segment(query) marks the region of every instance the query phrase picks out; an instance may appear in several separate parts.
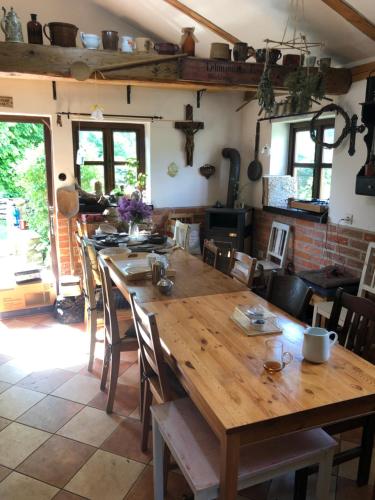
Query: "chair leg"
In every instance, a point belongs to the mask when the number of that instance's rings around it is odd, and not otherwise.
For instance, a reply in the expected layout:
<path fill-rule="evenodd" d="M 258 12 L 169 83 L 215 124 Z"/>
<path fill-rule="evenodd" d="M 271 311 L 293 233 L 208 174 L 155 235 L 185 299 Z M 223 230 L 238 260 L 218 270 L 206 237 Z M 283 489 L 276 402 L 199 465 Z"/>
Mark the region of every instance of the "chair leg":
<path fill-rule="evenodd" d="M 90 336 L 90 347 L 89 356 L 88 371 L 92 372 L 95 355 L 96 340 L 97 326 L 97 312 L 89 309 L 87 312 L 87 326 L 88 332 Z"/>
<path fill-rule="evenodd" d="M 334 452 L 331 450 L 326 452 L 323 458 L 319 462 L 319 466 L 317 482 L 316 491 L 316 500 L 327 500 L 329 497 L 329 492 L 331 479 L 333 459 Z"/>
<path fill-rule="evenodd" d="M 140 383 L 139 390 L 140 388 L 139 395 L 139 409 L 141 420 L 142 422 L 143 418 L 143 413 L 144 393 L 144 385 L 145 385 L 143 373 L 143 369 L 140 352 L 140 349 L 138 349 L 138 357 L 139 377 L 139 385 Z"/>
<path fill-rule="evenodd" d="M 359 463 L 357 477 L 357 485 L 362 486 L 368 484 L 369 477 L 371 466 L 373 446 L 374 444 L 375 420 L 374 416 L 367 417 L 367 419 L 365 424 L 363 428 L 361 446 L 361 454 L 359 459 Z"/>
<path fill-rule="evenodd" d="M 294 490 L 294 495 L 293 499 L 296 500 L 305 500 L 306 498 L 307 493 L 308 475 L 307 470 L 306 468 L 295 471 L 295 475 Z"/>
<path fill-rule="evenodd" d="M 164 500 L 165 496 L 164 481 L 163 473 L 165 468 L 164 459 L 164 450 L 166 447 L 164 440 L 159 430 L 158 424 L 153 417 L 153 471 L 154 493 L 154 500 Z"/>
<path fill-rule="evenodd" d="M 111 355 L 111 347 L 106 338 L 105 337 L 104 352 L 104 358 L 103 363 L 101 380 L 100 389 L 102 391 L 104 391 L 106 387 L 107 378 L 108 376 L 108 372 Z"/>
<path fill-rule="evenodd" d="M 111 366 L 111 371 L 109 388 L 107 401 L 106 412 L 108 413 L 112 413 L 115 396 L 117 385 L 118 378 L 120 365 L 120 351 L 117 345 L 112 347 Z"/>
<path fill-rule="evenodd" d="M 150 407 L 152 403 L 152 394 L 148 383 L 150 382 L 146 381 L 144 387 L 144 399 L 143 408 L 142 427 L 141 448 L 142 452 L 146 452 L 148 448 L 148 439 L 150 427 L 150 418 L 151 414 Z"/>
<path fill-rule="evenodd" d="M 168 481 L 168 477 L 169 471 L 171 467 L 171 453 L 167 445 L 165 443 L 164 448 L 164 466 L 163 475 L 164 491 L 167 492 Z"/>

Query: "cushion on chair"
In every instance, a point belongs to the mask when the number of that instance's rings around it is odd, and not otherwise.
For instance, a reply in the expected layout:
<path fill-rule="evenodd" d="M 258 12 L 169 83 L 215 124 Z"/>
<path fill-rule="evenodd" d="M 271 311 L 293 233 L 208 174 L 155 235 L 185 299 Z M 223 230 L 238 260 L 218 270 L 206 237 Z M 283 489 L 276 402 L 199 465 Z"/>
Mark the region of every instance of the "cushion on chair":
<path fill-rule="evenodd" d="M 220 444 L 217 438 L 195 406 L 188 397 L 164 404 L 152 407 L 152 412 L 158 423 L 161 432 L 184 475 L 191 480 L 197 491 L 220 485 Z M 290 464 L 290 466 L 310 457 L 314 459 L 319 451 L 335 447 L 337 442 L 321 429 L 312 429 L 314 430 L 303 431 L 241 447 L 240 453 L 239 480 L 256 476 L 262 472 L 277 470 L 281 464 Z"/>

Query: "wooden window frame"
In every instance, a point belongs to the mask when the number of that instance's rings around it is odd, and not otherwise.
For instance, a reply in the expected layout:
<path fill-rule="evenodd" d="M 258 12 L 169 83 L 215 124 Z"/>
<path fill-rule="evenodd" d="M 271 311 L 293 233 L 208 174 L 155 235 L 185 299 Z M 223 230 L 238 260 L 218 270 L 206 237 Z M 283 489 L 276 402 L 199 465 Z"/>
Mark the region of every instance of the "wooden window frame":
<path fill-rule="evenodd" d="M 296 139 L 296 132 L 310 130 L 310 122 L 303 122 L 291 123 L 289 133 L 289 143 L 288 166 L 288 174 L 294 177 L 294 169 L 300 167 L 312 168 L 313 172 L 312 198 L 320 199 L 320 185 L 322 169 L 327 168 L 332 168 L 332 163 L 322 163 L 323 151 L 323 146 L 317 142 L 315 145 L 314 163 L 295 163 L 294 159 Z M 328 128 L 335 128 L 335 121 L 333 117 L 332 119 L 319 120 L 317 124 L 317 136 L 319 140 L 323 139 L 324 130 Z"/>
<path fill-rule="evenodd" d="M 79 145 L 79 131 L 101 131 L 103 134 L 103 161 L 85 161 L 84 165 L 103 165 L 104 169 L 104 179 L 105 183 L 104 190 L 107 195 L 115 186 L 115 165 L 123 165 L 127 162 L 121 161 L 115 161 L 114 154 L 113 133 L 127 131 L 136 133 L 137 151 L 137 159 L 139 163 L 138 173 L 145 173 L 145 128 L 143 124 L 103 122 L 84 122 L 72 121 L 73 141 L 73 158 L 75 169 L 75 176 L 80 184 L 81 180 L 80 173 L 80 165 L 76 165 L 76 157 Z"/>

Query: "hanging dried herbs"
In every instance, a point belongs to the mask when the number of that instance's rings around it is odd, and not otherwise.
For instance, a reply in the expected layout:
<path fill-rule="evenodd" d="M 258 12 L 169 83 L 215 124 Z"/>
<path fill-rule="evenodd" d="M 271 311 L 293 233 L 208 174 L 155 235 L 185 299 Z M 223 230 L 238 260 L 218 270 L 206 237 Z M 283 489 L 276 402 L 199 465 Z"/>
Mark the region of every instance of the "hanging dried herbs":
<path fill-rule="evenodd" d="M 314 101 L 320 102 L 325 97 L 325 91 L 324 78 L 322 72 L 313 73 L 309 72 L 307 68 L 299 67 L 295 71 L 289 74 L 285 80 L 284 84 L 287 88 L 289 92 L 289 99 L 291 103 L 292 111 L 300 113 L 308 111 Z"/>
<path fill-rule="evenodd" d="M 260 114 L 264 111 L 267 113 L 271 113 L 273 109 L 275 102 L 275 97 L 274 93 L 273 86 L 270 76 L 271 68 L 268 66 L 266 64 L 263 73 L 261 77 L 257 91 L 257 97 L 260 108 L 261 108 L 259 114 Z"/>

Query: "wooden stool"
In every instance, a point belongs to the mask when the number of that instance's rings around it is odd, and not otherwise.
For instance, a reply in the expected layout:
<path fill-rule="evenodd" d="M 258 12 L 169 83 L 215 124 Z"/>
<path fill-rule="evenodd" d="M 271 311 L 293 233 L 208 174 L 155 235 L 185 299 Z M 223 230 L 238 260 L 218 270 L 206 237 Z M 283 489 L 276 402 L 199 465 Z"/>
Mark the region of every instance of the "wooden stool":
<path fill-rule="evenodd" d="M 151 407 L 153 419 L 154 492 L 154 500 L 164 500 L 164 483 L 163 479 L 164 463 L 164 449 L 166 444 L 193 491 L 195 500 L 207 500 L 219 498 L 220 445 L 217 438 L 190 399 L 184 398 L 175 401 Z M 317 500 L 328 500 L 333 454 L 337 442 L 319 428 L 288 435 L 254 444 L 241 447 L 238 475 L 238 490 L 258 484 L 285 473 L 298 470 L 312 464 L 319 464 L 319 468 L 316 495 Z"/>

